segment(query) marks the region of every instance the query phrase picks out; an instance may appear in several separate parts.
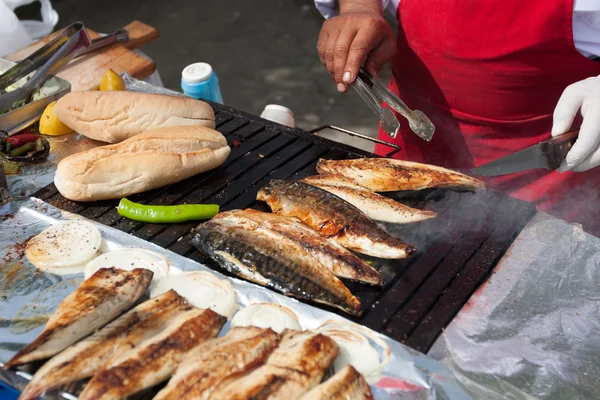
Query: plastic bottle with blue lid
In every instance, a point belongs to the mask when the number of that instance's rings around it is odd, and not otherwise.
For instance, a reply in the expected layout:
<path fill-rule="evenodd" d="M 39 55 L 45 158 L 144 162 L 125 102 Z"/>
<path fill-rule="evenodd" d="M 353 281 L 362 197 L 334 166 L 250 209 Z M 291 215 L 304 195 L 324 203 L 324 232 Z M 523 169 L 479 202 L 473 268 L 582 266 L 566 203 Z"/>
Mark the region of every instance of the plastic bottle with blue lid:
<path fill-rule="evenodd" d="M 223 101 L 218 82 L 217 76 L 210 65 L 203 62 L 199 62 L 187 66 L 182 72 L 181 87 L 184 93 L 189 96 L 198 99 L 203 99 L 223 104 Z"/>

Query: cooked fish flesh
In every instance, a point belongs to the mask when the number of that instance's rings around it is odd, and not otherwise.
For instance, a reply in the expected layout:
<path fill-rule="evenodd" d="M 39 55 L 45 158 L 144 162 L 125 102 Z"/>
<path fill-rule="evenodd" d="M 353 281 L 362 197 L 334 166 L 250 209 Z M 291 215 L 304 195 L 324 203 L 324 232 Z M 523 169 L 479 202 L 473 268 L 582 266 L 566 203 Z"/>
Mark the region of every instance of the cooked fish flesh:
<path fill-rule="evenodd" d="M 265 365 L 242 377 L 233 381 L 223 388 L 216 390 L 210 398 L 212 400 L 240 400 L 244 399 L 283 400 L 296 399 L 315 386 L 319 384 L 325 372 L 330 366 L 338 354 L 338 348 L 334 341 L 324 335 L 308 331 L 291 331 L 287 330 L 282 333 L 282 339 L 280 345 L 268 358 Z"/>
<path fill-rule="evenodd" d="M 145 292 L 152 280 L 152 272 L 144 269 L 137 269 L 130 271 L 126 271 L 115 268 L 106 268 L 98 271 L 88 279 L 83 282 L 77 289 L 63 300 L 56 311 L 50 318 L 41 334 L 32 342 L 20 351 L 3 366 L 7 368 L 34 361 L 48 358 L 58 353 L 100 328 L 131 307 Z"/>
<path fill-rule="evenodd" d="M 474 190 L 486 187 L 482 181 L 452 170 L 436 166 L 388 158 L 362 158 L 349 160 L 320 160 L 317 165 L 317 171 L 321 174 L 340 174 L 355 180 L 360 186 L 376 192 L 398 191 L 405 190 L 419 190 L 429 188 L 451 188 L 467 190 Z"/>
<path fill-rule="evenodd" d="M 322 235 L 335 241 L 346 248 L 375 257 L 395 259 L 408 257 L 414 252 L 414 248 L 391 236 L 357 208 L 339 197 L 317 187 L 300 182 L 273 180 L 258 192 L 257 199 L 266 202 L 274 212 L 281 215 L 297 217 Z"/>
<path fill-rule="evenodd" d="M 184 298 L 177 294 L 173 289 L 162 295 L 148 300 L 132 309 L 90 336 L 66 349 L 52 358 L 39 369 L 20 396 L 19 400 L 35 399 L 45 392 L 63 385 L 90 377 L 100 370 L 113 355 L 135 347 L 146 337 L 150 337 L 165 327 L 172 314 L 189 306 Z"/>
<path fill-rule="evenodd" d="M 79 396 L 79 400 L 94 399 L 123 399 L 168 379 L 189 352 L 205 341 L 216 336 L 227 319 L 208 309 L 204 310 L 188 305 L 176 312 L 171 313 L 171 317 L 165 321 L 162 331 L 157 334 L 147 337 L 137 346 L 130 350 L 123 349 L 115 354 L 101 370 L 96 373 Z"/>
<path fill-rule="evenodd" d="M 271 213 L 266 213 L 250 209 L 236 210 L 221 213 L 215 218 L 238 218 L 244 223 L 252 225 L 254 229 L 268 229 L 284 237 L 282 240 L 290 240 L 297 241 L 308 252 L 335 275 L 342 278 L 377 285 L 382 285 L 382 278 L 378 271 L 367 264 L 361 259 L 333 240 L 327 239 L 295 217 L 286 217 Z"/>
<path fill-rule="evenodd" d="M 231 381 L 249 372 L 265 363 L 266 359 L 279 343 L 281 337 L 270 329 L 265 329 L 254 327 L 237 327 L 230 330 L 226 336 L 213 339 L 205 342 L 188 355 L 178 368 L 166 387 L 155 396 L 154 400 L 167 400 L 171 399 L 190 400 L 209 400 L 213 392 L 219 388 L 225 386 Z"/>
<path fill-rule="evenodd" d="M 373 396 L 368 384 L 362 375 L 350 364 L 345 367 L 325 382 L 312 389 L 301 397 L 300 400 L 373 400 Z"/>
<path fill-rule="evenodd" d="M 260 285 L 273 288 L 287 295 L 337 307 L 353 315 L 360 315 L 361 309 L 360 302 L 337 277 L 304 249 L 301 243 L 284 238 L 270 230 L 249 225 L 236 218 L 221 218 L 217 216 L 210 221 L 199 225 L 189 240 L 197 248 L 210 256 L 229 272 Z"/>
<path fill-rule="evenodd" d="M 301 180 L 301 182 L 318 187 L 331 193 L 339 197 L 358 208 L 370 218 L 377 221 L 402 224 L 416 222 L 433 218 L 437 216 L 435 212 L 417 209 L 407 206 L 387 197 L 380 195 L 357 184 L 353 185 L 342 183 L 344 177 L 340 175 L 316 175 Z"/>

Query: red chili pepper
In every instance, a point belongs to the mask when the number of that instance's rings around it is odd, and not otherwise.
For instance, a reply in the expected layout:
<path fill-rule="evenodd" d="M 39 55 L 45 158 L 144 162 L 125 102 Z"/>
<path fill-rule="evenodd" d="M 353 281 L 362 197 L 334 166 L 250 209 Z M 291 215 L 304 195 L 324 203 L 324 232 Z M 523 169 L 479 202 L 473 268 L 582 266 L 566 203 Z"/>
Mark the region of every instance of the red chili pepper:
<path fill-rule="evenodd" d="M 41 136 L 33 134 L 30 130 L 24 130 L 23 133 L 18 134 L 10 137 L 5 140 L 13 145 L 13 147 L 19 147 L 27 143 L 34 142 Z"/>

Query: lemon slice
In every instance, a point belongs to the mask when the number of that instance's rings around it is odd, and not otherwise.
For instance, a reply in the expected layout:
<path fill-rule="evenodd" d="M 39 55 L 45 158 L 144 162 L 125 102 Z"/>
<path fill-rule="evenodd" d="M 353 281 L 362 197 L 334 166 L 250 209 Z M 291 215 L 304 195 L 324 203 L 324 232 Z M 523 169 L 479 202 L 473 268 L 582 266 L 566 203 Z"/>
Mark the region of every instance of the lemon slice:
<path fill-rule="evenodd" d="M 102 91 L 123 91 L 126 89 L 125 84 L 123 80 L 116 72 L 111 69 L 109 69 L 105 74 L 102 79 L 98 88 Z"/>
<path fill-rule="evenodd" d="M 54 112 L 56 100 L 48 105 L 44 111 L 40 120 L 39 127 L 39 132 L 44 135 L 57 136 L 66 134 L 74 131 L 66 125 L 61 121 L 57 117 Z"/>

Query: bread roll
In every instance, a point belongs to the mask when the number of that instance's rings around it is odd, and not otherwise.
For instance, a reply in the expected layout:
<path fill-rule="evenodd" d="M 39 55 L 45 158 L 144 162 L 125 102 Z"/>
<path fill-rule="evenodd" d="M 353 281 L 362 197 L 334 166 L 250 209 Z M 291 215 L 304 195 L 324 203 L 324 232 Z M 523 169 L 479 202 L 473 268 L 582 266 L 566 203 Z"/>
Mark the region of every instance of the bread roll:
<path fill-rule="evenodd" d="M 54 112 L 59 119 L 73 130 L 89 138 L 110 143 L 117 143 L 136 135 L 158 127 L 179 126 L 203 126 L 215 129 L 214 110 L 206 103 L 192 98 L 122 91 L 84 91 L 69 93 L 60 99 L 55 106 Z"/>
<path fill-rule="evenodd" d="M 225 161 L 231 149 L 221 133 L 206 127 L 189 126 L 187 127 L 170 127 L 160 128 L 137 135 L 120 143 L 96 148 L 72 155 L 62 160 L 58 165 L 54 181 L 56 187 L 63 196 L 74 201 L 91 201 L 120 198 L 171 184 L 219 166 Z"/>

